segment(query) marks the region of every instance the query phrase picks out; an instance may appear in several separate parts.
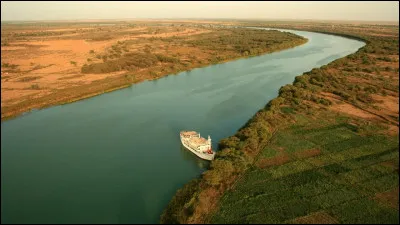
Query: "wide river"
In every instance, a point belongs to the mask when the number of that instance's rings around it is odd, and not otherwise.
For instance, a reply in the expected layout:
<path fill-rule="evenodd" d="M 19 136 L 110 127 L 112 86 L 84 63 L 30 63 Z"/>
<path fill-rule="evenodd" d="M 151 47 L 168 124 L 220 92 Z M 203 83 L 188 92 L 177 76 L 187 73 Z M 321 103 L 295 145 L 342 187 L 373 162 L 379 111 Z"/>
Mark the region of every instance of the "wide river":
<path fill-rule="evenodd" d="M 176 75 L 171 75 L 155 81 L 148 81 L 123 89 L 69 104 L 32 112 L 11 120 L 1 123 L 1 223 L 158 223 L 161 213 L 178 188 L 205 171 L 208 162 L 197 158 L 194 154 L 182 148 L 179 137 L 179 130 L 195 130 L 200 132 L 203 137 L 211 136 L 214 148 L 216 149 L 218 141 L 233 134 L 270 100 L 276 97 L 281 86 L 292 83 L 295 77 L 305 72 L 357 51 L 364 43 L 359 41 L 330 35 L 299 31 L 289 31 L 309 39 L 308 43 L 297 47 L 279 52 L 196 69 Z"/>

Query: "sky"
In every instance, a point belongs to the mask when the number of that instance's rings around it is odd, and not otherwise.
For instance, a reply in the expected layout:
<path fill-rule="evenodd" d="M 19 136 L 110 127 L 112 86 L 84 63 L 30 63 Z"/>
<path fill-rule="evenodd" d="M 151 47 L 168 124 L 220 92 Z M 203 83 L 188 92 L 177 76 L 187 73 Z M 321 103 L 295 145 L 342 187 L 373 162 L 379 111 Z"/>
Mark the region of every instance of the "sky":
<path fill-rule="evenodd" d="M 311 20 L 341 20 L 374 21 L 399 21 L 399 2 L 395 1 L 336 1 L 332 2 L 322 1 L 318 2 L 312 1 L 297 1 L 293 2 L 289 1 L 235 1 L 231 2 L 225 1 L 204 2 L 198 1 L 144 1 L 140 2 L 128 1 L 32 1 L 1 1 L 1 21 L 38 20 L 75 20 L 98 19 L 165 19 L 169 18 L 173 19 L 188 18 L 198 19 L 203 18 L 246 19 L 288 19 Z"/>

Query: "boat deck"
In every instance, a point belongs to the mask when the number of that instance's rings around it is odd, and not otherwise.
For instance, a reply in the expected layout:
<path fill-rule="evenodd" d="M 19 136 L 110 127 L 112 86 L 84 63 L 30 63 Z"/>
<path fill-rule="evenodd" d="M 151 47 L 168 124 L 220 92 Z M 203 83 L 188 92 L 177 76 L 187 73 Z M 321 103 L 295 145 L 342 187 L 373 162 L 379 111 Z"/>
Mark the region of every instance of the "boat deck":
<path fill-rule="evenodd" d="M 190 144 L 195 146 L 196 147 L 204 145 L 207 145 L 208 143 L 209 142 L 205 139 L 201 137 L 202 138 L 195 137 L 193 137 L 188 140 L 188 141 Z"/>

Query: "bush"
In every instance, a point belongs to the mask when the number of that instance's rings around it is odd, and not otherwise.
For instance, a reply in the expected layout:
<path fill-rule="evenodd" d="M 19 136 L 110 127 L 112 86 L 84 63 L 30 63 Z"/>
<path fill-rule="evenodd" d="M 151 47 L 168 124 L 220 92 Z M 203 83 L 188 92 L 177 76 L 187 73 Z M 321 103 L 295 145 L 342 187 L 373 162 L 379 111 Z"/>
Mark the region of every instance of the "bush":
<path fill-rule="evenodd" d="M 169 224 L 174 224 L 179 223 L 179 219 L 180 215 L 183 211 L 185 204 L 181 204 L 184 203 L 188 203 L 199 189 L 199 185 L 200 181 L 199 179 L 194 179 L 188 183 L 182 188 L 178 190 L 164 211 L 161 216 L 161 221 L 160 221 L 163 225 L 164 223 Z M 187 218 L 186 215 L 185 218 Z"/>
<path fill-rule="evenodd" d="M 155 54 L 155 55 L 160 62 L 167 62 L 174 63 L 178 63 L 181 61 L 178 58 L 166 56 L 161 54 Z"/>
<path fill-rule="evenodd" d="M 32 86 L 31 84 L 31 89 L 37 90 L 41 89 L 40 88 L 38 84 L 33 84 Z"/>
<path fill-rule="evenodd" d="M 230 148 L 234 149 L 237 148 L 240 141 L 236 136 L 231 136 L 231 137 L 223 139 L 219 142 L 218 148 L 221 149 Z"/>
<path fill-rule="evenodd" d="M 14 64 L 6 63 L 2 63 L 2 67 L 7 68 L 15 69 L 20 65 Z"/>
<path fill-rule="evenodd" d="M 334 90 L 333 93 L 334 94 L 339 96 L 346 100 L 349 100 L 350 98 L 352 96 L 347 93 L 343 91 Z"/>
<path fill-rule="evenodd" d="M 367 86 L 369 87 L 365 87 L 364 90 L 365 92 L 370 93 L 377 93 L 377 89 L 376 88 L 372 86 Z"/>
<path fill-rule="evenodd" d="M 332 104 L 332 102 L 330 100 L 322 98 L 321 97 L 318 101 L 318 103 L 328 106 Z"/>
<path fill-rule="evenodd" d="M 156 64 L 159 60 L 156 56 L 152 54 L 138 53 L 130 53 L 125 55 L 125 56 L 115 60 L 109 60 L 102 63 L 96 63 L 89 65 L 84 66 L 80 69 L 82 73 L 107 73 L 124 70 L 128 70 L 133 66 L 140 68 L 147 68 L 151 66 Z"/>
<path fill-rule="evenodd" d="M 386 57 L 379 57 L 376 59 L 387 62 L 391 62 L 392 60 L 388 57 L 384 56 Z"/>
<path fill-rule="evenodd" d="M 212 50 L 220 50 L 224 51 L 229 50 L 234 51 L 242 56 L 251 56 L 273 51 L 289 47 L 293 47 L 306 40 L 304 38 L 297 35 L 289 34 L 284 32 L 253 29 L 238 28 L 231 30 L 223 30 L 224 34 L 216 38 L 208 34 L 200 35 L 204 37 L 202 38 L 186 42 L 192 46 L 200 46 Z"/>

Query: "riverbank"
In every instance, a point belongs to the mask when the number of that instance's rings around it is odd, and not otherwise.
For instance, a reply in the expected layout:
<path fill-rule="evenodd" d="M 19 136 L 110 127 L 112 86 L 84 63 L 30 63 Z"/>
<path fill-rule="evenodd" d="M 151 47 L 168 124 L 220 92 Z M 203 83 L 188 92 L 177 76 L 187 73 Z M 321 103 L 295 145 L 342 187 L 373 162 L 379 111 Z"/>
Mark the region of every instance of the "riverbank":
<path fill-rule="evenodd" d="M 398 26 L 381 27 L 377 25 L 338 25 L 330 26 L 324 23 L 318 24 L 286 24 L 245 22 L 244 26 L 258 26 L 312 31 L 351 36 L 357 39 L 366 40 L 367 44 L 355 53 L 335 61 L 297 77 L 292 85 L 286 85 L 280 89 L 278 97 L 272 100 L 251 119 L 234 135 L 221 141 L 219 145 L 219 150 L 209 170 L 200 177 L 190 182 L 177 192 L 161 216 L 161 223 L 282 223 L 315 221 L 319 223 L 324 222 L 365 223 L 378 222 L 398 222 L 398 208 L 392 206 L 393 199 L 398 202 L 398 193 L 395 189 L 398 184 L 398 70 Z M 383 179 L 379 182 L 369 181 L 370 172 Z M 375 144 L 373 148 L 369 148 L 365 145 L 371 141 Z M 319 184 L 327 189 L 312 188 Z"/>
<path fill-rule="evenodd" d="M 41 49 L 48 44 L 53 50 L 57 54 L 59 47 L 54 45 L 73 43 L 81 45 L 87 45 L 79 39 L 94 38 L 103 34 L 104 30 L 94 31 L 88 34 L 86 30 L 68 31 L 75 32 L 72 41 L 69 33 L 47 33 L 31 31 L 21 36 L 6 31 L 3 38 L 7 44 L 1 47 L 5 62 L 2 66 L 2 121 L 15 117 L 29 111 L 77 101 L 129 86 L 143 81 L 159 79 L 168 75 L 251 56 L 255 56 L 279 51 L 304 44 L 307 40 L 299 36 L 276 31 L 267 31 L 253 30 L 245 33 L 240 29 L 207 28 L 207 29 L 189 27 L 185 28 L 162 27 L 156 28 L 139 27 L 132 29 L 130 24 L 121 31 L 119 26 L 115 37 L 110 40 L 99 39 L 88 47 L 84 46 L 85 52 L 76 52 L 82 55 L 78 58 L 70 58 L 68 70 L 60 71 L 57 66 L 65 62 L 55 62 L 46 66 L 42 64 L 53 62 L 46 56 L 50 61 L 35 63 L 35 57 L 26 60 L 21 55 L 26 49 L 37 55 L 49 54 Z M 45 35 L 50 35 L 40 42 L 40 46 L 36 46 L 36 42 L 21 44 L 23 40 L 13 38 L 24 38 L 28 35 Z M 60 41 L 51 35 L 59 35 Z M 113 29 L 112 25 L 102 29 Z M 220 41 L 211 41 L 218 37 Z M 272 43 L 273 39 L 280 41 Z M 50 58 L 58 59 L 56 55 Z M 144 59 L 138 61 L 138 57 Z"/>

